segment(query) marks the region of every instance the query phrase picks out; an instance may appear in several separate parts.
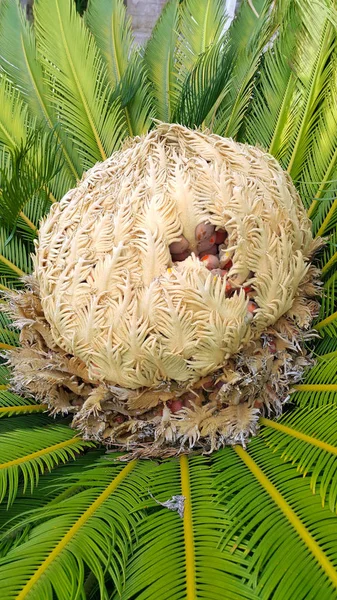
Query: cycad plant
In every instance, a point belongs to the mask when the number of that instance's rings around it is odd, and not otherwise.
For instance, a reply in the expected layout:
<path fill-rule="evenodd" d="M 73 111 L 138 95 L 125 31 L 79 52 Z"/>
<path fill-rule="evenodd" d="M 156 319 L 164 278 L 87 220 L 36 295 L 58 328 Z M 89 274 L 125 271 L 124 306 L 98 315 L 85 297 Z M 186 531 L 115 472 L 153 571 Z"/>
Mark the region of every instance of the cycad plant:
<path fill-rule="evenodd" d="M 35 0 L 33 27 L 28 24 L 16 0 L 3 0 L 0 9 L 0 186 L 1 190 L 0 279 L 4 307 L 15 290 L 20 292 L 32 270 L 32 255 L 40 220 L 69 189 L 75 187 L 84 172 L 113 153 L 130 137 L 142 136 L 162 122 L 174 123 L 246 142 L 272 154 L 291 177 L 312 222 L 313 237 L 326 243 L 313 260 L 322 280 L 320 312 L 315 323 L 315 337 L 301 340 L 314 364 L 294 387 L 280 419 L 260 417 L 260 432 L 244 448 L 238 444 L 207 454 L 195 452 L 161 460 L 119 460 L 119 455 L 71 430 L 68 415 L 52 417 L 46 413 L 47 405 L 13 387 L 7 360 L 20 345 L 20 333 L 6 312 L 1 312 L 0 346 L 4 354 L 0 370 L 0 495 L 1 499 L 0 578 L 3 599 L 184 599 L 334 599 L 337 587 L 337 478 L 335 462 L 337 442 L 335 397 L 337 392 L 336 295 L 337 83 L 336 12 L 333 0 L 242 1 L 236 18 L 227 30 L 223 0 L 169 0 L 144 51 L 136 48 L 122 0 L 91 0 L 82 18 L 71 0 Z M 29 315 L 26 310 L 21 324 L 29 331 Z M 52 375 L 64 381 L 64 371 Z"/>

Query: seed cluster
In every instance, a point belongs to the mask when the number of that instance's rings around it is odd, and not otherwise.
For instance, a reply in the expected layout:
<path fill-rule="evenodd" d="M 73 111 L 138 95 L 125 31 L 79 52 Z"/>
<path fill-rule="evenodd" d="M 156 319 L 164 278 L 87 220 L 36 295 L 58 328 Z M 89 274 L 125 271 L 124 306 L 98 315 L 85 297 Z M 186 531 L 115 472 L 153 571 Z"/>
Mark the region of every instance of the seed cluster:
<path fill-rule="evenodd" d="M 229 242 L 228 234 L 225 229 L 217 228 L 213 225 L 204 221 L 198 225 L 195 230 L 196 250 L 195 256 L 197 256 L 205 267 L 215 276 L 226 279 L 231 276 L 231 269 L 233 265 L 232 259 L 234 252 L 228 250 Z M 255 294 L 252 286 L 245 282 L 237 283 L 236 285 L 228 280 L 225 285 L 226 297 L 230 297 L 242 288 L 249 300 L 247 307 L 247 320 L 253 320 L 254 311 L 257 309 L 257 304 L 253 300 Z M 173 263 L 182 262 L 186 260 L 192 254 L 188 240 L 182 235 L 179 240 L 170 244 L 169 249 Z M 252 280 L 255 273 L 249 272 L 247 279 Z"/>

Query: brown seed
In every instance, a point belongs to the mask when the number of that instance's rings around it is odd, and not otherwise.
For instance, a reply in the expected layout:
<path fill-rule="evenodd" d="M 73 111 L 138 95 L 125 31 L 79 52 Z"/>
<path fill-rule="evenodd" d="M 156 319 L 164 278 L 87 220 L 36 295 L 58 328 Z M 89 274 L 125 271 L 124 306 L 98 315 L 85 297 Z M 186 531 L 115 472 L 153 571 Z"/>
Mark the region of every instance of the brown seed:
<path fill-rule="evenodd" d="M 171 254 L 178 254 L 182 253 L 188 249 L 189 243 L 187 239 L 183 236 L 181 236 L 180 240 L 172 243 L 170 244 L 169 249 Z"/>
<path fill-rule="evenodd" d="M 214 245 L 207 250 L 200 252 L 199 256 L 200 260 L 205 256 L 210 254 L 215 255 L 217 255 L 218 251 L 217 247 L 218 246 Z"/>
<path fill-rule="evenodd" d="M 274 339 L 268 341 L 268 348 L 271 354 L 275 354 L 277 351 L 276 343 Z"/>
<path fill-rule="evenodd" d="M 167 405 L 172 413 L 175 413 L 182 409 L 183 405 L 183 403 L 181 400 L 175 399 L 177 400 L 169 401 L 168 400 Z"/>
<path fill-rule="evenodd" d="M 216 269 L 212 269 L 211 272 L 213 275 L 221 277 L 223 276 L 222 274 L 222 270 L 218 268 L 214 268 Z"/>
<path fill-rule="evenodd" d="M 218 245 L 222 244 L 226 238 L 227 236 L 227 232 L 224 230 L 220 230 L 222 229 L 215 231 L 216 238 L 215 243 Z"/>
<path fill-rule="evenodd" d="M 196 227 L 195 232 L 195 237 L 197 241 L 208 239 L 211 237 L 215 230 L 215 226 L 209 223 L 201 223 Z"/>
<path fill-rule="evenodd" d="M 198 241 L 197 248 L 198 252 L 200 252 L 207 251 L 207 250 L 215 245 L 215 240 L 216 236 L 214 235 L 213 235 L 208 239 L 203 240 L 199 242 Z"/>
<path fill-rule="evenodd" d="M 251 313 L 253 313 L 257 308 L 257 307 L 256 303 L 255 303 L 251 301 L 248 302 L 247 310 Z"/>
<path fill-rule="evenodd" d="M 230 282 L 228 281 L 226 281 L 226 294 L 230 294 L 233 290 L 233 288 Z M 224 273 L 227 274 L 227 272 Z"/>
<path fill-rule="evenodd" d="M 187 250 L 181 253 L 176 254 L 172 254 L 172 261 L 175 262 L 180 262 L 185 260 L 190 254 L 191 253 Z"/>
<path fill-rule="evenodd" d="M 201 260 L 206 267 L 206 268 L 210 270 L 217 269 L 219 265 L 219 260 L 217 256 L 210 254 L 206 254 L 208 255 L 203 256 Z"/>
<path fill-rule="evenodd" d="M 232 267 L 233 263 L 230 257 L 228 256 L 226 257 L 221 257 L 220 262 L 221 268 L 226 267 L 227 271 L 228 270 Z"/>
<path fill-rule="evenodd" d="M 122 415 L 118 415 L 114 418 L 114 422 L 118 423 L 119 424 L 123 423 L 125 421 L 125 417 Z"/>

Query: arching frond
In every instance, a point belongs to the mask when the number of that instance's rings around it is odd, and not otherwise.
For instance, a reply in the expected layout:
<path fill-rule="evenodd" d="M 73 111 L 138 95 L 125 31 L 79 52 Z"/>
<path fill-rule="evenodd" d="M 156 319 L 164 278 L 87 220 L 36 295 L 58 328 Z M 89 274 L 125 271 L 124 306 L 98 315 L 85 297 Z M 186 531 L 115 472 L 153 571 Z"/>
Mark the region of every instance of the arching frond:
<path fill-rule="evenodd" d="M 212 118 L 212 127 L 216 133 L 229 137 L 237 137 L 243 125 L 246 113 L 249 109 L 254 85 L 254 81 L 261 58 L 261 54 L 264 47 L 268 42 L 273 33 L 274 29 L 271 25 L 274 21 L 274 13 L 278 11 L 276 5 L 271 5 L 270 0 L 260 0 L 253 4 L 244 0 L 240 5 L 239 10 L 230 27 L 228 33 L 230 52 L 230 59 L 232 63 L 232 78 L 228 93 L 225 97 L 220 99 L 217 109 Z"/>
<path fill-rule="evenodd" d="M 8 390 L 0 390 L 0 418 L 5 417 L 9 417 L 23 414 L 40 413 L 47 411 L 47 405 L 43 404 L 37 403 L 32 399 L 25 398 L 17 395 Z"/>
<path fill-rule="evenodd" d="M 30 523 L 24 523 L 28 513 L 47 505 L 52 506 L 73 495 L 79 491 L 81 484 L 77 485 L 77 481 L 81 476 L 86 466 L 96 467 L 95 461 L 101 456 L 102 451 L 92 449 L 91 452 L 81 455 L 77 455 L 76 460 L 58 464 L 52 471 L 46 471 L 38 486 L 32 490 L 28 489 L 24 490 L 22 483 L 20 483 L 15 501 L 11 506 L 5 507 L 3 506 L 0 512 L 0 556 L 4 556 L 12 549 L 27 539 L 31 528 Z"/>
<path fill-rule="evenodd" d="M 290 461 L 297 466 L 298 470 L 306 476 L 310 476 L 310 484 L 312 491 L 320 494 L 323 506 L 327 503 L 331 511 L 335 513 L 337 501 L 337 464 L 336 460 L 337 450 L 337 437 L 336 424 L 337 406 L 323 406 L 312 410 L 304 409 L 294 411 L 277 422 L 266 419 L 262 419 L 263 428 L 261 434 L 269 447 L 280 455 L 283 460 Z"/>
<path fill-rule="evenodd" d="M 17 330 L 13 327 L 11 322 L 8 316 L 4 313 L 0 311 L 0 344 L 8 344 L 12 346 L 16 346 L 19 345 L 19 334 Z"/>
<path fill-rule="evenodd" d="M 85 20 L 95 39 L 107 67 L 107 74 L 112 90 L 121 92 L 128 132 L 129 136 L 142 135 L 147 131 L 151 123 L 149 118 L 152 108 L 152 94 L 143 61 L 134 42 L 130 19 L 127 15 L 125 6 L 122 0 L 91 0 L 85 15 Z M 123 96 L 130 93 L 133 87 L 133 95 L 127 102 L 123 102 Z"/>
<path fill-rule="evenodd" d="M 25 140 L 27 132 L 26 126 L 27 124 L 27 107 L 22 98 L 5 76 L 1 74 L 0 79 L 0 103 L 1 107 L 0 118 L 0 143 L 13 150 L 19 146 L 22 140 Z"/>
<path fill-rule="evenodd" d="M 93 38 L 85 27 L 81 18 L 76 12 L 74 4 L 68 0 L 53 0 L 47 3 L 42 0 L 37 0 L 35 4 L 35 20 L 38 49 L 42 59 L 49 100 L 59 115 L 60 126 L 66 130 L 73 140 L 86 169 L 99 160 L 105 160 L 120 143 L 125 133 L 125 126 L 120 104 L 117 100 L 112 101 L 112 92 L 107 83 L 106 69 Z"/>
<path fill-rule="evenodd" d="M 321 357 L 316 364 L 308 373 L 304 383 L 296 386 L 298 392 L 291 398 L 298 406 L 310 408 L 336 403 L 337 395 L 337 360 L 335 356 Z"/>
<path fill-rule="evenodd" d="M 5 71 L 15 87 L 21 94 L 21 98 L 25 101 L 30 113 L 39 127 L 47 127 L 52 129 L 56 142 L 60 145 L 64 161 L 64 169 L 62 175 L 64 180 L 63 185 L 58 185 L 58 198 L 82 176 L 83 165 L 69 138 L 62 129 L 58 127 L 58 121 L 57 114 L 53 108 L 48 97 L 48 88 L 44 80 L 42 66 L 37 55 L 34 32 L 33 27 L 29 24 L 19 3 L 15 0 L 5 0 L 1 6 L 1 20 L 2 28 L 0 40 L 0 67 Z"/>
<path fill-rule="evenodd" d="M 34 129 L 28 135 L 24 143 L 10 151 L 11 159 L 10 168 L 0 169 L 0 223 L 9 229 L 15 226 L 19 217 L 23 220 L 24 225 L 28 225 L 28 230 L 35 238 L 37 231 L 37 226 L 22 212 L 25 208 L 28 201 L 34 198 L 39 200 L 40 211 L 43 215 L 50 206 L 48 191 L 54 180 L 59 174 L 62 167 L 62 163 L 59 146 L 55 142 L 54 135 L 51 131 L 44 133 L 38 129 Z M 34 214 L 35 220 L 38 215 Z"/>
<path fill-rule="evenodd" d="M 201 3 L 197 0 L 186 0 L 180 4 L 179 11 L 180 15 L 179 24 L 179 40 L 177 46 L 176 58 L 178 66 L 178 78 L 177 85 L 178 91 L 183 86 L 187 75 L 193 70 L 202 54 L 212 45 L 218 43 L 222 38 L 226 20 L 226 9 L 224 0 L 205 0 Z"/>
<path fill-rule="evenodd" d="M 21 286 L 21 278 L 25 275 L 30 273 L 32 268 L 30 253 L 33 249 L 30 245 L 25 243 L 18 235 L 14 236 L 11 235 L 11 231 L 0 226 L 0 281 L 4 286 L 13 287 Z"/>
<path fill-rule="evenodd" d="M 252 101 L 245 139 L 250 143 L 260 143 L 270 152 L 276 156 L 287 169 L 297 184 L 304 204 L 308 207 L 310 216 L 320 205 L 320 215 L 314 221 L 314 230 L 318 230 L 322 220 L 322 211 L 325 215 L 330 207 L 334 192 L 331 188 L 330 181 L 335 178 L 336 162 L 335 136 L 337 124 L 336 116 L 336 39 L 334 19 L 328 9 L 333 4 L 327 0 L 314 6 L 309 2 L 290 2 L 283 13 L 277 37 L 264 54 L 256 83 L 256 92 Z"/>
<path fill-rule="evenodd" d="M 78 492 L 55 505 L 34 512 L 25 522 L 34 526 L 28 540 L 7 553 L 6 557 L 0 560 L 0 569 L 3 592 L 8 599 L 13 598 L 22 599 L 32 597 L 43 600 L 55 594 L 57 598 L 67 600 L 73 597 L 85 599 L 84 581 L 89 568 L 99 584 L 101 597 L 106 597 L 104 574 L 109 575 L 117 589 L 121 590 L 123 573 L 126 557 L 130 549 L 131 535 L 137 521 L 137 515 L 133 511 L 139 500 L 138 495 L 139 486 L 143 486 L 144 467 L 131 462 L 126 465 L 119 463 L 103 467 L 98 465 L 74 481 L 82 486 Z"/>
<path fill-rule="evenodd" d="M 0 502 L 8 495 L 8 506 L 12 503 L 16 495 L 19 483 L 19 475 L 23 477 L 24 489 L 28 486 L 32 488 L 37 485 L 40 474 L 46 469 L 50 470 L 61 461 L 65 462 L 85 448 L 94 444 L 84 441 L 72 432 L 69 427 L 59 424 L 51 424 L 47 417 L 30 415 L 28 423 L 24 417 L 17 417 L 12 420 L 1 420 L 0 427 L 0 454 L 1 458 L 0 469 Z M 29 435 L 27 436 L 27 424 L 29 428 Z"/>
<path fill-rule="evenodd" d="M 149 78 L 153 85 L 154 91 L 154 101 L 156 109 L 156 117 L 163 121 L 170 121 L 174 112 L 175 98 L 175 84 L 177 73 L 177 69 L 174 60 L 175 52 L 178 36 L 177 30 L 178 22 L 178 0 L 169 0 L 157 22 L 150 39 L 147 44 L 145 51 L 145 60 L 147 67 Z"/>
<path fill-rule="evenodd" d="M 223 500 L 228 512 L 228 518 L 233 520 L 233 525 L 228 528 L 224 540 L 235 547 L 243 542 L 248 545 L 252 558 L 250 566 L 251 577 L 250 581 L 259 597 L 266 600 L 272 596 L 283 600 L 298 599 L 313 600 L 318 597 L 328 600 L 333 599 L 337 585 L 337 550 L 332 541 L 337 532 L 337 523 L 334 515 L 326 508 L 322 508 L 320 499 L 316 496 L 306 493 L 307 483 L 291 464 L 283 462 L 266 447 L 262 440 L 255 440 L 250 445 L 249 453 L 237 445 L 234 450 L 227 449 L 218 453 L 214 463 L 218 473 L 217 479 L 219 486 L 223 486 Z"/>
<path fill-rule="evenodd" d="M 194 67 L 187 75 L 185 81 L 182 85 L 180 96 L 177 102 L 173 120 L 189 127 L 200 127 L 206 119 L 210 112 L 215 110 L 219 97 L 224 98 L 229 92 L 232 83 L 231 76 L 233 65 L 233 57 L 227 47 L 226 39 L 223 38 L 204 52 L 197 60 Z"/>
<path fill-rule="evenodd" d="M 146 504 L 151 507 L 146 518 L 141 522 L 137 530 L 137 545 L 127 567 L 127 577 L 125 587 L 121 596 L 123 600 L 134 598 L 141 600 L 168 600 L 172 598 L 193 600 L 197 598 L 204 600 L 217 600 L 226 589 L 226 598 L 235 600 L 257 598 L 254 592 L 243 584 L 248 577 L 247 564 L 242 551 L 233 556 L 228 549 L 221 551 L 219 545 L 223 530 L 228 524 L 226 515 L 219 503 L 217 492 L 208 463 L 202 456 L 189 458 L 183 456 L 178 460 L 168 461 L 154 468 L 148 486 Z M 117 593 L 113 598 L 118 598 Z"/>

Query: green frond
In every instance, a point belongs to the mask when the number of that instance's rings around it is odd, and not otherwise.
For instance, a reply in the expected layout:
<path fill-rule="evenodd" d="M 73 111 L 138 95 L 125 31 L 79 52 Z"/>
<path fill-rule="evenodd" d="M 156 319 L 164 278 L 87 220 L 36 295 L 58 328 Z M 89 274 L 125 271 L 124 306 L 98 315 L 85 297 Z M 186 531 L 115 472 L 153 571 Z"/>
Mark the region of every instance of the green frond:
<path fill-rule="evenodd" d="M 191 127 L 200 126 L 204 120 L 206 125 L 213 124 L 213 113 L 217 108 L 220 102 L 228 93 L 231 85 L 230 74 L 233 68 L 233 57 L 228 51 L 228 44 L 224 32 L 226 21 L 226 8 L 223 0 L 208 0 L 202 3 L 192 0 L 187 0 L 179 5 L 179 21 L 178 26 L 179 34 L 175 56 L 177 75 L 175 83 L 176 105 L 174 120 Z M 207 116 L 214 106 L 214 110 L 207 120 Z"/>
<path fill-rule="evenodd" d="M 165 122 L 169 122 L 172 118 L 175 102 L 175 83 L 177 75 L 177 69 L 175 63 L 175 51 L 178 38 L 178 0 L 169 0 L 165 6 L 156 24 L 151 37 L 146 46 L 144 58 L 147 68 L 149 78 L 153 85 L 154 101 L 156 112 L 155 114 L 156 118 Z"/>
<path fill-rule="evenodd" d="M 1 107 L 0 116 L 0 143 L 13 150 L 17 148 L 23 140 L 25 140 L 27 133 L 27 107 L 22 98 L 3 74 L 0 77 L 0 103 Z"/>
<path fill-rule="evenodd" d="M 228 94 L 220 101 L 215 114 L 212 120 L 214 132 L 226 137 L 237 137 L 241 139 L 240 131 L 243 126 L 247 112 L 250 106 L 256 76 L 261 59 L 261 52 L 272 36 L 274 30 L 271 25 L 276 7 L 271 5 L 270 0 L 255 2 L 256 8 L 252 11 L 252 4 L 246 1 L 242 2 L 238 13 L 235 17 L 228 31 L 230 54 L 230 59 L 233 65 L 231 83 Z"/>
<path fill-rule="evenodd" d="M 319 497 L 307 492 L 307 482 L 290 463 L 285 463 L 268 448 L 260 438 L 250 443 L 249 452 L 238 446 L 219 452 L 214 461 L 218 485 L 223 487 L 223 502 L 227 509 L 227 515 L 233 522 L 225 533 L 224 540 L 235 548 L 241 543 L 246 543 L 249 549 L 251 558 L 250 569 L 250 580 L 259 598 L 266 600 L 272 597 L 282 600 L 314 600 L 318 597 L 327 600 L 332 600 L 335 596 L 337 585 L 337 550 L 333 540 L 337 533 L 337 525 L 335 517 L 327 508 L 322 508 Z"/>
<path fill-rule="evenodd" d="M 86 442 L 76 435 L 65 425 L 51 423 L 50 418 L 39 415 L 30 415 L 28 423 L 25 416 L 9 420 L 1 420 L 0 427 L 0 454 L 1 458 L 0 469 L 0 502 L 8 495 L 8 506 L 14 501 L 19 483 L 19 477 L 23 478 L 24 490 L 28 487 L 32 488 L 38 484 L 39 477 L 46 469 L 50 470 L 60 462 L 65 462 L 87 447 L 93 446 L 91 442 Z"/>
<path fill-rule="evenodd" d="M 85 16 L 85 21 L 95 38 L 98 47 L 106 63 L 110 84 L 113 89 L 117 88 L 128 66 L 128 59 L 133 49 L 134 43 L 130 17 L 128 17 L 124 3 L 120 0 L 90 0 Z"/>
<path fill-rule="evenodd" d="M 232 555 L 228 548 L 221 552 L 219 546 L 223 530 L 228 524 L 227 517 L 219 502 L 218 494 L 208 462 L 205 457 L 197 456 L 189 457 L 183 456 L 178 460 L 166 461 L 153 468 L 145 495 L 144 505 L 148 507 L 147 515 L 140 523 L 137 529 L 137 544 L 128 564 L 126 582 L 121 598 L 125 600 L 132 598 L 139 600 L 154 600 L 185 599 L 218 600 L 226 589 L 226 598 L 236 600 L 257 598 L 254 592 L 243 584 L 248 577 L 247 564 L 242 551 Z M 177 496 L 183 501 L 183 514 L 162 504 L 170 500 L 174 503 Z M 116 595 L 111 596 L 116 600 L 120 596 Z"/>
<path fill-rule="evenodd" d="M 219 42 L 222 38 L 226 20 L 226 9 L 224 0 L 204 0 L 202 3 L 197 0 L 184 0 L 179 7 L 179 40 L 177 46 L 176 60 L 178 65 L 179 72 L 177 85 L 179 89 L 184 83 L 187 75 L 192 71 L 201 55 L 205 53 L 210 46 Z"/>
<path fill-rule="evenodd" d="M 269 447 L 280 455 L 283 460 L 292 462 L 304 476 L 310 476 L 310 486 L 313 493 L 319 492 L 323 507 L 326 502 L 332 512 L 336 513 L 337 499 L 337 464 L 336 460 L 337 450 L 337 441 L 336 420 L 337 410 L 336 406 L 324 406 L 307 411 L 307 408 L 291 412 L 276 422 L 268 419 L 261 419 L 262 425 L 261 435 Z"/>
<path fill-rule="evenodd" d="M 321 337 L 328 337 L 333 338 L 336 336 L 337 320 L 337 272 L 333 272 L 333 274 L 324 281 L 322 293 L 320 311 L 314 325 L 315 329 L 317 330 Z"/>
<path fill-rule="evenodd" d="M 7 390 L 0 390 L 0 418 L 13 416 L 25 414 L 38 413 L 46 412 L 48 408 L 46 404 L 40 404 L 36 403 L 33 399 L 24 398 Z"/>
<path fill-rule="evenodd" d="M 309 209 L 310 216 L 317 209 L 319 199 L 320 213 L 314 221 L 314 232 L 318 230 L 331 205 L 328 199 L 334 196 L 330 181 L 335 178 L 337 159 L 335 139 L 337 125 L 335 84 L 336 78 L 336 36 L 330 13 L 326 8 L 331 4 L 328 0 L 313 6 L 309 1 L 299 2 L 286 3 L 282 20 L 278 28 L 278 36 L 264 53 L 259 71 L 255 84 L 256 88 L 251 104 L 245 140 L 253 144 L 260 144 L 277 158 L 289 172 L 294 179 L 304 203 Z"/>
<path fill-rule="evenodd" d="M 151 109 L 151 92 L 143 61 L 135 45 L 131 25 L 131 21 L 127 14 L 125 5 L 122 0 L 90 0 L 85 16 L 85 21 L 95 38 L 97 45 L 106 64 L 108 78 L 112 89 L 123 93 L 125 88 L 129 94 L 130 89 L 134 88 L 134 93 L 125 106 L 122 99 L 129 136 L 143 135 L 148 129 L 151 123 L 149 116 Z"/>
<path fill-rule="evenodd" d="M 112 92 L 108 84 L 106 70 L 93 37 L 85 26 L 83 21 L 76 11 L 73 3 L 69 0 L 52 0 L 48 3 L 38 0 L 34 3 L 37 46 L 42 61 L 46 84 L 48 88 L 48 99 L 59 115 L 60 126 L 72 139 L 81 157 L 84 168 L 88 168 L 100 160 L 105 160 L 119 145 L 125 133 L 125 125 L 120 103 L 112 100 Z"/>
<path fill-rule="evenodd" d="M 13 236 L 11 231 L 0 226 L 0 283 L 9 287 L 16 287 L 21 285 L 21 278 L 25 275 L 31 273 L 32 267 L 30 253 L 33 250 L 32 246 L 27 245 L 17 234 Z"/>
<path fill-rule="evenodd" d="M 6 390 L 8 387 L 10 379 L 11 374 L 8 368 L 4 365 L 0 363 L 0 391 Z"/>
<path fill-rule="evenodd" d="M 336 336 L 330 337 L 331 336 L 326 336 L 321 339 L 321 341 L 316 345 L 315 346 L 315 355 L 320 356 L 325 356 L 333 354 L 337 351 L 337 340 Z"/>
<path fill-rule="evenodd" d="M 8 316 L 4 313 L 0 311 L 0 344 L 8 344 L 12 346 L 16 346 L 19 345 L 19 335 L 18 330 L 14 329 Z"/>
<path fill-rule="evenodd" d="M 298 391 L 291 397 L 293 402 L 300 407 L 314 408 L 331 404 L 335 404 L 337 400 L 337 360 L 335 356 L 325 358 L 319 356 L 317 363 L 313 368 L 309 370 L 305 379 L 304 383 L 296 386 Z"/>
<path fill-rule="evenodd" d="M 335 231 L 329 238 L 321 253 L 319 263 L 322 269 L 323 291 L 321 299 L 321 304 L 319 314 L 315 326 L 319 334 L 321 339 L 315 346 L 315 353 L 319 355 L 334 352 L 337 348 L 337 274 L 336 270 L 337 252 L 337 234 Z"/>
<path fill-rule="evenodd" d="M 303 172 L 310 175 L 310 170 L 306 171 L 308 154 L 313 152 L 312 137 L 316 132 L 316 126 L 322 117 L 324 121 L 326 109 L 330 110 L 330 101 L 331 93 L 330 84 L 333 80 L 331 57 L 335 44 L 335 31 L 333 26 L 330 22 L 324 4 L 314 9 L 311 3 L 302 1 L 299 5 L 300 17 L 303 22 L 303 36 L 298 35 L 298 51 L 293 58 L 295 71 L 298 82 L 299 97 L 297 98 L 295 135 L 291 142 L 287 159 L 287 169 L 293 178 L 297 180 Z M 327 137 L 320 148 L 321 155 L 320 160 L 316 166 L 316 170 L 322 160 L 322 151 L 326 151 L 326 144 L 328 140 L 328 151 L 331 147 Z M 315 172 L 319 177 L 310 177 L 309 179 L 322 180 L 322 173 L 319 169 Z M 323 176 L 326 172 L 326 166 L 323 160 Z M 316 154 L 318 150 L 318 144 L 316 144 Z"/>
<path fill-rule="evenodd" d="M 336 267 L 337 259 L 337 228 L 336 231 L 332 232 L 324 247 L 322 251 L 320 264 L 322 269 L 322 276 L 325 277 L 330 276 L 332 268 Z"/>
<path fill-rule="evenodd" d="M 92 467 L 96 466 L 95 461 L 101 456 L 102 451 L 93 449 L 86 454 L 77 456 L 75 461 L 60 464 L 51 471 L 46 471 L 38 486 L 32 490 L 24 490 L 22 483 L 20 483 L 15 501 L 12 505 L 0 511 L 0 556 L 5 556 L 9 550 L 23 542 L 27 537 L 31 529 L 30 524 L 24 523 L 28 513 L 47 505 L 51 506 L 78 492 L 81 486 L 76 483 L 77 479 L 81 477 L 84 468 L 88 466 Z M 70 485 L 65 484 L 68 477 L 70 480 Z M 67 485 L 67 489 L 63 489 L 63 485 Z"/>
<path fill-rule="evenodd" d="M 11 158 L 10 168 L 0 169 L 0 223 L 6 227 L 11 228 L 16 227 L 19 216 L 25 229 L 28 225 L 30 239 L 36 238 L 37 227 L 26 215 L 23 211 L 30 200 L 35 199 L 42 206 L 37 212 L 43 215 L 50 206 L 48 189 L 53 185 L 53 180 L 58 177 L 62 168 L 60 149 L 55 140 L 53 132 L 42 132 L 38 129 L 34 129 L 28 134 L 24 144 L 22 143 L 10 152 Z M 35 221 L 37 215 L 33 214 Z"/>
<path fill-rule="evenodd" d="M 298 18 L 295 11 L 291 16 L 292 27 L 283 28 L 269 49 L 263 54 L 259 74 L 255 83 L 254 95 L 249 116 L 246 125 L 246 138 L 248 142 L 253 144 L 257 142 L 264 148 L 276 156 L 280 155 L 278 151 L 283 133 L 289 118 L 289 104 L 294 92 L 296 79 L 292 71 L 290 59 L 295 49 L 296 39 L 293 33 Z"/>
<path fill-rule="evenodd" d="M 86 474 L 80 478 L 76 477 L 76 484 L 82 486 L 77 493 L 52 506 L 36 511 L 19 525 L 26 523 L 33 527 L 27 540 L 9 552 L 0 562 L 0 576 L 6 598 L 21 600 L 31 598 L 44 600 L 54 595 L 61 600 L 72 598 L 85 599 L 85 576 L 92 572 L 99 585 L 101 597 L 107 598 L 104 577 L 109 575 L 117 590 L 121 590 L 125 563 L 130 547 L 132 533 L 139 517 L 133 512 L 139 501 L 138 495 L 139 486 L 143 487 L 146 468 L 133 462 L 124 465 L 119 462 L 103 467 L 98 465 L 90 467 L 91 483 Z"/>
<path fill-rule="evenodd" d="M 173 120 L 191 128 L 201 126 L 208 116 L 207 123 L 216 108 L 219 98 L 223 99 L 229 92 L 231 84 L 231 74 L 233 67 L 233 58 L 227 48 L 226 40 L 223 37 L 220 41 L 213 45 L 198 58 L 194 67 L 188 74 L 182 87 L 179 99 L 177 101 Z"/>
<path fill-rule="evenodd" d="M 128 66 L 121 80 L 118 91 L 122 107 L 129 116 L 128 120 L 130 135 L 142 135 L 146 133 L 152 124 L 152 120 L 155 115 L 154 101 L 152 89 L 143 57 L 139 50 L 135 50 L 132 54 L 129 60 Z"/>
<path fill-rule="evenodd" d="M 20 91 L 21 98 L 25 101 L 31 115 L 35 119 L 38 126 L 50 128 L 58 144 L 60 144 L 64 162 L 62 175 L 65 180 L 63 186 L 59 185 L 58 199 L 81 177 L 83 170 L 83 165 L 67 134 L 59 128 L 57 114 L 53 108 L 48 97 L 48 89 L 44 80 L 42 66 L 38 58 L 33 27 L 27 21 L 20 3 L 16 0 L 3 0 L 1 8 L 0 64 L 2 69 L 6 72 L 16 89 Z"/>

